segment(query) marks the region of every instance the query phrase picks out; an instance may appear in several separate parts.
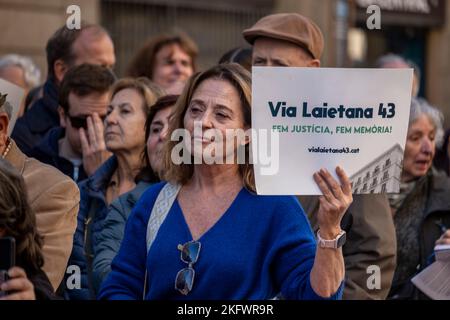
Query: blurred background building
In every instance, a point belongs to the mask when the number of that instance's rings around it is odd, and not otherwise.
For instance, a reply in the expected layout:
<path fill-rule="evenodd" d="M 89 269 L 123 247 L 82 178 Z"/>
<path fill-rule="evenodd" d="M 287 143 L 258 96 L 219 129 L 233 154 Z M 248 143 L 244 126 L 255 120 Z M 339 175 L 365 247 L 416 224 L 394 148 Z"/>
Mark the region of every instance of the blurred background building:
<path fill-rule="evenodd" d="M 450 8 L 446 0 L 0 0 L 0 54 L 17 53 L 31 56 L 45 73 L 46 66 L 44 49 L 47 39 L 60 26 L 64 24 L 68 16 L 65 11 L 70 4 L 80 5 L 83 20 L 100 23 L 108 29 L 115 43 L 117 59 L 116 73 L 122 75 L 130 58 L 147 37 L 163 32 L 182 30 L 187 33 L 198 43 L 200 50 L 199 62 L 200 68 L 205 68 L 217 62 L 221 55 L 233 47 L 246 45 L 240 32 L 266 14 L 277 12 L 299 12 L 313 19 L 321 28 L 325 37 L 325 49 L 321 65 L 329 67 L 372 67 L 379 56 L 388 53 L 400 54 L 420 67 L 422 76 L 419 94 L 441 109 L 446 116 L 446 126 L 450 128 L 450 26 L 449 22 Z M 365 11 L 370 4 L 377 4 L 381 9 L 381 30 L 369 30 L 365 24 L 370 15 Z"/>

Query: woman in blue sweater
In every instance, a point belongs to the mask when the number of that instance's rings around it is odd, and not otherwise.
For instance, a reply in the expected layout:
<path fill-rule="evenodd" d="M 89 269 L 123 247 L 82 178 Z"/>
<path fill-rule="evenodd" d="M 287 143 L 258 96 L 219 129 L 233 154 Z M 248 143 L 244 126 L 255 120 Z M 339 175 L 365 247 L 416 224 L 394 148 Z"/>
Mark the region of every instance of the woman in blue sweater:
<path fill-rule="evenodd" d="M 270 299 L 280 292 L 286 299 L 340 299 L 343 290 L 344 266 L 341 247 L 345 239 L 345 233 L 340 230 L 340 222 L 344 213 L 352 201 L 350 182 L 343 170 L 337 167 L 340 184 L 325 169 L 313 175 L 323 194 L 317 218 L 320 226 L 318 247 L 307 219 L 298 201 L 292 196 L 256 196 L 253 168 L 249 161 L 249 139 L 239 135 L 225 141 L 225 147 L 218 137 L 241 130 L 249 129 L 251 125 L 251 74 L 235 63 L 214 67 L 191 78 L 175 107 L 170 123 L 168 136 L 172 139 L 166 143 L 164 177 L 166 181 L 150 187 L 141 197 L 129 218 L 120 250 L 112 264 L 112 270 L 99 292 L 99 299 L 163 299 Z M 156 225 L 153 218 L 165 211 L 165 202 L 158 199 L 169 190 L 173 193 L 173 203 L 166 206 L 167 215 Z M 178 134 L 181 127 L 184 131 L 183 142 L 174 141 Z M 237 153 L 245 151 L 245 161 L 241 165 Z M 154 235 L 147 251 L 148 231 Z"/>

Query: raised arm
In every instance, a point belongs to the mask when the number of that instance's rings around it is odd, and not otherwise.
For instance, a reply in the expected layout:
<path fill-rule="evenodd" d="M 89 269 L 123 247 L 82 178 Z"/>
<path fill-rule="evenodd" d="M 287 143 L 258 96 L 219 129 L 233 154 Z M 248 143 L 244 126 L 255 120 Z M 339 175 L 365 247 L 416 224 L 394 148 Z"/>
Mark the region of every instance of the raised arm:
<path fill-rule="evenodd" d="M 316 182 L 323 194 L 319 199 L 320 203 L 318 213 L 318 220 L 320 237 L 325 240 L 332 240 L 337 238 L 342 231 L 340 226 L 342 218 L 347 209 L 353 200 L 350 181 L 342 168 L 337 167 L 336 172 L 341 183 L 337 182 L 326 169 L 322 169 L 313 175 Z M 339 289 L 344 279 L 345 273 L 345 266 L 342 251 L 342 247 L 336 248 L 329 248 L 321 247 L 320 242 L 317 247 L 314 263 L 310 276 L 311 286 L 316 293 L 322 297 L 330 297 Z"/>

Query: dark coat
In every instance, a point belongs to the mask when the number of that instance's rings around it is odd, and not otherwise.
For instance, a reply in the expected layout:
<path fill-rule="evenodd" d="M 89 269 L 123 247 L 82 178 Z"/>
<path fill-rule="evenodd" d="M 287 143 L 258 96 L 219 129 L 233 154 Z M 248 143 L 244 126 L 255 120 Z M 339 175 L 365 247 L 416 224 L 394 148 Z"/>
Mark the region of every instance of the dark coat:
<path fill-rule="evenodd" d="M 94 288 L 98 292 L 102 283 L 111 270 L 111 263 L 118 252 L 124 235 L 125 226 L 130 213 L 141 196 L 153 183 L 141 181 L 137 184 L 135 188 L 128 192 L 122 195 L 111 203 L 107 216 L 104 221 L 102 229 L 95 247 L 94 248 L 93 271 Z"/>
<path fill-rule="evenodd" d="M 58 300 L 62 299 L 54 293 L 53 288 L 49 280 L 44 271 L 40 270 L 37 272 L 31 273 L 27 271 L 27 276 L 30 281 L 33 284 L 36 298 L 36 300 Z"/>
<path fill-rule="evenodd" d="M 75 182 L 79 182 L 84 180 L 88 178 L 87 174 L 85 173 L 83 165 L 79 167 L 77 172 L 75 172 L 75 168 L 73 164 L 68 160 L 64 158 L 59 156 L 59 140 L 64 137 L 65 133 L 65 129 L 61 127 L 57 127 L 50 130 L 45 136 L 39 144 L 33 148 L 30 152 L 30 156 L 42 162 L 50 165 L 58 169 L 66 175 L 72 178 Z"/>
<path fill-rule="evenodd" d="M 77 219 L 77 228 L 74 237 L 72 253 L 68 265 L 76 265 L 80 268 L 81 274 L 81 289 L 75 289 L 67 290 L 66 298 L 77 300 L 86 300 L 95 299 L 95 292 L 92 286 L 93 282 L 92 275 L 92 264 L 94 249 L 99 240 L 99 235 L 108 212 L 108 205 L 106 201 L 106 190 L 110 180 L 118 165 L 116 156 L 112 156 L 106 162 L 102 164 L 92 176 L 86 180 L 79 183 L 80 195 L 80 208 Z"/>
<path fill-rule="evenodd" d="M 60 123 L 57 109 L 58 107 L 58 89 L 54 81 L 48 79 L 44 85 L 43 90 L 43 97 L 37 100 L 27 112 L 22 117 L 18 119 L 12 133 L 12 137 L 22 152 L 29 156 L 33 147 L 37 145 L 51 128 L 59 126 Z"/>

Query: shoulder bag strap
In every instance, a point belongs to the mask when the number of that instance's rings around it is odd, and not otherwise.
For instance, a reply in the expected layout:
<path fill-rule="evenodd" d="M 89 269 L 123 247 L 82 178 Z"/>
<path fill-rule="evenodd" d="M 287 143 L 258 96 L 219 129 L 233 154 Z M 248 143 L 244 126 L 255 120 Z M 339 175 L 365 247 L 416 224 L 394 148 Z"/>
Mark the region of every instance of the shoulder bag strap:
<path fill-rule="evenodd" d="M 164 221 L 177 196 L 180 189 L 182 185 L 175 185 L 168 183 L 161 189 L 158 195 L 151 212 L 149 220 L 147 225 L 146 240 L 147 256 L 148 254 L 153 242 L 155 239 L 160 227 Z M 147 287 L 147 265 L 146 269 L 144 281 L 143 300 L 145 300 L 146 291 Z"/>

